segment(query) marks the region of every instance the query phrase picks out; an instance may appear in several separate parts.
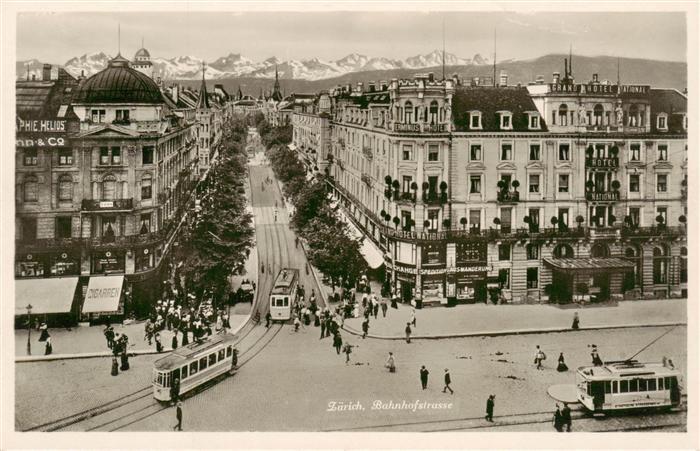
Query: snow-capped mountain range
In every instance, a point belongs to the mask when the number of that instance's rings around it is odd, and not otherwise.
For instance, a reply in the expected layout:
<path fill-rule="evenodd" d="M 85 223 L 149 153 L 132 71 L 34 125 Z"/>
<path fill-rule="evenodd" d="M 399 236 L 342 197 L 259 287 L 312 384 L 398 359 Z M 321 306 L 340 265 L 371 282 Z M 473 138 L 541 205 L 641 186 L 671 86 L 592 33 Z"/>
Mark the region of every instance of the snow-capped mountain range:
<path fill-rule="evenodd" d="M 318 58 L 282 61 L 275 57 L 257 62 L 240 54 L 231 53 L 207 64 L 206 79 L 217 79 L 237 77 L 274 78 L 276 65 L 281 78 L 290 79 L 320 80 L 357 72 L 376 70 L 407 69 L 418 69 L 442 66 L 442 52 L 437 50 L 424 55 L 418 55 L 401 60 L 382 57 L 374 57 L 353 53 L 334 61 L 326 61 Z M 154 76 L 166 79 L 192 80 L 201 78 L 202 59 L 191 56 L 180 56 L 169 59 L 156 57 L 151 58 L 154 68 Z M 105 68 L 111 56 L 102 52 L 73 57 L 62 66 L 75 77 L 83 74 L 89 76 Z M 488 60 L 478 53 L 471 58 L 462 58 L 450 53 L 445 53 L 445 64 L 450 66 L 461 65 L 478 65 L 489 64 Z M 42 63 L 35 59 L 17 62 L 17 78 L 27 78 L 27 73 L 41 77 Z"/>

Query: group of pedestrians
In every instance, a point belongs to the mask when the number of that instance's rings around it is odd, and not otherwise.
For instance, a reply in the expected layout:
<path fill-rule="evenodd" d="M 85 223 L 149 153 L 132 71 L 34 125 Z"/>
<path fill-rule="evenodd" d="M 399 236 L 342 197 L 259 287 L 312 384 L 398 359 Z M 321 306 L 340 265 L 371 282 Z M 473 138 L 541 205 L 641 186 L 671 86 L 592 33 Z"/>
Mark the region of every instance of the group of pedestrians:
<path fill-rule="evenodd" d="M 553 418 L 553 425 L 555 429 L 559 432 L 564 432 L 565 429 L 567 432 L 571 432 L 572 422 L 571 414 L 571 410 L 565 401 L 562 408 L 556 403 L 556 409 Z"/>

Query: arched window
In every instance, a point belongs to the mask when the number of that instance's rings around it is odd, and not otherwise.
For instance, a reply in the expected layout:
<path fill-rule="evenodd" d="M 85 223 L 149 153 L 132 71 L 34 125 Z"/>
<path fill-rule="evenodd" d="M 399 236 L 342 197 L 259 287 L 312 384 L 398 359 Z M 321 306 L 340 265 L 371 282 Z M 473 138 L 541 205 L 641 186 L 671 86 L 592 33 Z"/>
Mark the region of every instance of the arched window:
<path fill-rule="evenodd" d="M 568 108 L 566 104 L 561 104 L 558 110 L 559 120 L 559 125 L 568 125 Z"/>
<path fill-rule="evenodd" d="M 111 176 L 107 176 L 103 179 L 102 186 L 102 200 L 115 200 L 116 192 L 116 177 L 109 175 Z"/>
<path fill-rule="evenodd" d="M 656 246 L 653 251 L 653 284 L 664 284 L 668 283 L 668 249 L 664 246 Z"/>
<path fill-rule="evenodd" d="M 559 244 L 554 248 L 553 253 L 554 257 L 559 258 L 574 258 L 574 253 L 573 249 L 570 245 L 566 244 Z"/>
<path fill-rule="evenodd" d="M 625 249 L 625 258 L 635 264 L 634 270 L 626 273 L 623 285 L 623 291 L 630 290 L 641 285 L 642 269 L 642 264 L 641 253 L 638 247 L 632 244 Z"/>
<path fill-rule="evenodd" d="M 594 125 L 598 126 L 603 125 L 603 121 L 604 109 L 602 105 L 600 104 L 596 104 L 593 111 L 594 115 Z"/>
<path fill-rule="evenodd" d="M 141 184 L 141 200 L 152 199 L 152 176 L 148 173 L 142 177 Z"/>
<path fill-rule="evenodd" d="M 34 202 L 38 201 L 38 180 L 36 176 L 31 175 L 26 177 L 23 184 L 24 200 L 26 202 Z"/>
<path fill-rule="evenodd" d="M 429 120 L 430 124 L 437 124 L 438 120 L 438 110 L 439 112 L 438 102 L 434 100 L 434 101 L 431 102 L 429 110 Z"/>
<path fill-rule="evenodd" d="M 610 256 L 610 252 L 609 248 L 606 244 L 602 243 L 596 243 L 591 249 L 591 257 L 597 258 L 608 257 Z"/>
<path fill-rule="evenodd" d="M 409 124 L 413 122 L 413 106 L 411 102 L 407 101 L 404 105 L 404 122 L 408 124 Z"/>
<path fill-rule="evenodd" d="M 73 196 L 73 181 L 71 175 L 63 175 L 59 178 L 58 185 L 58 197 L 59 201 L 68 201 L 72 200 Z"/>

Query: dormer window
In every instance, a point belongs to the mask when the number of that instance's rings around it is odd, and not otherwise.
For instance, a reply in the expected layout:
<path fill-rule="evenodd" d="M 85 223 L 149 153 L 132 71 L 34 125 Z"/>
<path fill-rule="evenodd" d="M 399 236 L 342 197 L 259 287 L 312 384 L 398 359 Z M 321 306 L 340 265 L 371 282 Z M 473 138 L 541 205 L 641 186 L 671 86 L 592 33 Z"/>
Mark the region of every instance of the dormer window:
<path fill-rule="evenodd" d="M 503 129 L 507 130 L 512 129 L 512 114 L 509 112 L 501 112 L 500 115 L 500 128 Z"/>
<path fill-rule="evenodd" d="M 667 119 L 667 115 L 664 113 L 657 115 L 657 129 L 662 130 L 667 130 L 668 126 Z"/>
<path fill-rule="evenodd" d="M 539 115 L 535 113 L 531 113 L 529 116 L 529 129 L 531 130 L 535 130 L 540 129 L 540 119 Z"/>
<path fill-rule="evenodd" d="M 481 129 L 482 127 L 481 116 L 481 112 L 475 111 L 470 113 L 470 128 L 473 129 Z"/>

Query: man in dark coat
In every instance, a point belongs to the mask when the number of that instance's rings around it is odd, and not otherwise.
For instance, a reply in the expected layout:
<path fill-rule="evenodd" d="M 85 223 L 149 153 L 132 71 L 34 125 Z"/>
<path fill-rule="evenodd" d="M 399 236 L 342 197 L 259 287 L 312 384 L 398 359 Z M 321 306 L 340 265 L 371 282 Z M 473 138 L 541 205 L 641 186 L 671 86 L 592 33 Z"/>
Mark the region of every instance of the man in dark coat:
<path fill-rule="evenodd" d="M 488 399 L 487 398 L 486 409 L 486 414 L 485 419 L 488 421 L 493 422 L 493 414 L 495 402 L 495 395 L 490 395 Z"/>
<path fill-rule="evenodd" d="M 178 422 L 173 428 L 173 430 L 175 430 L 182 431 L 182 420 L 183 416 L 182 411 L 182 407 L 181 409 L 182 404 L 179 400 L 177 403 L 176 412 L 176 418 Z"/>
<path fill-rule="evenodd" d="M 333 346 L 334 346 L 336 350 L 338 355 L 339 355 L 341 350 L 342 344 L 342 339 L 339 333 L 335 333 L 333 339 Z"/>
<path fill-rule="evenodd" d="M 321 331 L 320 339 L 323 339 L 325 335 L 326 331 L 326 320 L 324 319 L 320 321 Z"/>
<path fill-rule="evenodd" d="M 270 325 L 272 317 L 270 312 L 268 311 L 265 316 L 266 322 L 266 326 L 264 327 L 269 328 L 270 326 Z"/>
<path fill-rule="evenodd" d="M 178 378 L 175 378 L 170 388 L 170 395 L 171 401 L 176 404 L 179 400 L 180 383 Z"/>
<path fill-rule="evenodd" d="M 410 322 L 408 322 L 405 329 L 406 342 L 409 343 L 411 342 L 410 337 L 411 337 L 411 333 L 412 331 L 410 326 Z"/>
<path fill-rule="evenodd" d="M 446 367 L 445 372 L 444 379 L 445 385 L 443 389 L 443 393 L 446 393 L 446 390 L 449 390 L 452 395 L 454 393 L 450 386 L 451 380 L 450 374 L 448 369 Z"/>
<path fill-rule="evenodd" d="M 427 389 L 428 378 L 429 372 L 424 365 L 423 365 L 420 370 L 420 377 L 422 388 L 423 390 Z"/>
<path fill-rule="evenodd" d="M 362 338 L 365 339 L 368 333 L 369 325 L 369 318 L 365 318 L 365 319 L 362 324 L 362 328 L 363 332 Z"/>
<path fill-rule="evenodd" d="M 571 410 L 566 402 L 565 404 L 564 402 L 564 406 L 561 412 L 563 425 L 566 426 L 566 432 L 571 432 L 572 421 L 571 414 Z"/>

